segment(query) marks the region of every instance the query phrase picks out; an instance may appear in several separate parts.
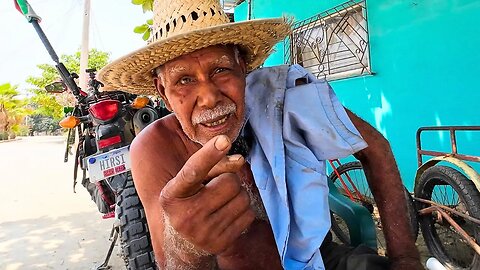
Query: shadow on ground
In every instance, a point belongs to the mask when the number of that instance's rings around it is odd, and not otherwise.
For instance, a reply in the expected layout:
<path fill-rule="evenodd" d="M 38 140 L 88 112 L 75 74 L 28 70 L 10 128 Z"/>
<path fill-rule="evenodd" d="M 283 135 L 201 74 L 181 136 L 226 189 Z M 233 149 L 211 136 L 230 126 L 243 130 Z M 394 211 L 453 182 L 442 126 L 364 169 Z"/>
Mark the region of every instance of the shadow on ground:
<path fill-rule="evenodd" d="M 108 240 L 109 234 L 108 225 L 111 225 L 113 220 L 103 220 L 89 212 L 55 218 L 43 216 L 39 218 L 0 223 L 0 269 L 90 269 L 102 262 L 110 244 Z M 112 257 L 116 257 L 118 251 L 114 251 Z M 104 246 L 105 248 L 99 250 L 98 246 Z M 122 268 L 116 267 L 112 269 L 120 269 Z"/>

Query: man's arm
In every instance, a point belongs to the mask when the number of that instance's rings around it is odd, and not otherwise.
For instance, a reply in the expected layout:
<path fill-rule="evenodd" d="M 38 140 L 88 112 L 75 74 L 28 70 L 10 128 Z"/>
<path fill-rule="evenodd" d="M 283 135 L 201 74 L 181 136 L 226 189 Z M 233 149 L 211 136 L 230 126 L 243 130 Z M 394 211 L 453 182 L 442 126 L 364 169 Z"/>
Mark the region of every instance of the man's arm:
<path fill-rule="evenodd" d="M 194 251 L 186 247 L 186 242 L 169 226 L 165 225 L 164 213 L 159 201 L 161 191 L 172 177 L 170 171 L 178 171 L 182 164 L 178 164 L 170 150 L 176 147 L 165 148 L 165 142 L 170 142 L 155 126 L 159 123 L 154 123 L 137 136 L 132 144 L 130 149 L 132 164 L 132 174 L 137 192 L 141 200 L 145 210 L 156 261 L 161 269 L 171 269 L 167 265 L 175 265 L 175 269 L 208 269 L 214 262 L 214 258 L 206 256 L 202 258 L 196 255 Z M 165 149 L 171 149 L 166 152 Z M 171 154 L 164 154 L 167 152 Z"/>
<path fill-rule="evenodd" d="M 423 269 L 408 220 L 406 202 L 404 194 L 402 181 L 392 152 L 388 141 L 373 127 L 347 109 L 346 110 L 348 115 L 364 139 L 368 143 L 368 147 L 358 152 L 354 155 L 362 164 L 365 174 L 379 211 L 386 239 L 388 256 L 392 262 L 392 269 Z"/>
<path fill-rule="evenodd" d="M 137 137 L 131 147 L 132 165 L 132 171 L 136 187 L 145 209 L 153 243 L 156 259 L 162 269 L 212 269 L 216 264 L 214 254 L 219 254 L 232 244 L 246 227 L 253 221 L 254 215 L 249 206 L 248 194 L 241 190 L 237 175 L 231 173 L 241 167 L 244 161 L 233 156 L 229 158 L 225 157 L 228 147 L 220 151 L 214 149 L 214 139 L 186 161 L 176 160 L 175 155 L 167 156 L 163 147 L 168 142 L 170 150 L 174 149 L 171 137 L 167 136 L 160 141 L 159 130 L 148 129 L 143 131 L 141 135 Z M 173 167 L 173 176 L 166 172 Z"/>

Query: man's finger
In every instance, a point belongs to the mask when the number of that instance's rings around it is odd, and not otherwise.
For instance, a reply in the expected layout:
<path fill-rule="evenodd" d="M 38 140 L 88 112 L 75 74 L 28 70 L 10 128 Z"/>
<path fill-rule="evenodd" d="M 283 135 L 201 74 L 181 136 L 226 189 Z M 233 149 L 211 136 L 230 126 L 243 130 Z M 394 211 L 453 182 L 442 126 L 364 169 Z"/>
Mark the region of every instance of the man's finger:
<path fill-rule="evenodd" d="M 238 217 L 228 226 L 227 226 L 223 232 L 219 234 L 219 238 L 224 239 L 226 239 L 227 243 L 231 244 L 232 243 L 250 226 L 255 219 L 255 213 L 251 209 L 247 209 L 249 210 L 245 211 Z M 220 252 L 224 251 L 226 250 L 222 250 Z M 226 245 L 227 247 L 230 245 Z"/>
<path fill-rule="evenodd" d="M 191 196 L 198 192 L 202 188 L 203 184 L 202 184 L 208 177 L 209 172 L 221 159 L 225 157 L 231 145 L 231 143 L 228 137 L 224 135 L 220 135 L 209 140 L 206 144 L 190 157 L 175 177 L 167 184 L 162 192 L 162 196 L 166 196 L 172 198 L 183 198 Z"/>
<path fill-rule="evenodd" d="M 240 216 L 247 211 L 253 211 L 250 205 L 250 199 L 246 191 L 243 188 L 239 193 L 226 204 L 221 207 L 217 208 L 218 210 L 214 212 L 210 215 L 210 219 L 216 224 L 216 232 L 220 234 L 222 232 L 236 220 Z"/>
<path fill-rule="evenodd" d="M 218 176 L 223 173 L 234 173 L 240 170 L 243 165 L 245 164 L 245 160 L 242 155 L 238 154 L 234 154 L 236 155 L 232 155 L 226 156 L 219 161 L 209 172 L 207 176 L 208 179 L 212 179 Z"/>

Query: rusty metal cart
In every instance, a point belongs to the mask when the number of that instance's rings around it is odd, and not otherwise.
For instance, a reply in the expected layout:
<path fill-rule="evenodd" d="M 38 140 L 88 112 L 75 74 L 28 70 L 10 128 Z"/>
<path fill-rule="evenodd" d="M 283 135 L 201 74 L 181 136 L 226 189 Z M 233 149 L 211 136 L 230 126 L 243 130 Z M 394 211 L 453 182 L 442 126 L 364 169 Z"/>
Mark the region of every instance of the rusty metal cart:
<path fill-rule="evenodd" d="M 453 269 L 480 269 L 480 177 L 478 173 L 469 163 L 474 162 L 480 163 L 480 156 L 468 155 L 459 153 L 457 147 L 457 131 L 467 131 L 471 132 L 480 131 L 480 126 L 439 126 L 437 127 L 420 127 L 416 133 L 418 166 L 415 181 L 415 199 L 418 212 L 419 224 L 427 246 L 432 255 L 448 268 Z M 444 152 L 422 149 L 421 134 L 429 131 L 448 131 L 450 135 L 451 152 Z M 424 155 L 433 157 L 423 163 Z"/>

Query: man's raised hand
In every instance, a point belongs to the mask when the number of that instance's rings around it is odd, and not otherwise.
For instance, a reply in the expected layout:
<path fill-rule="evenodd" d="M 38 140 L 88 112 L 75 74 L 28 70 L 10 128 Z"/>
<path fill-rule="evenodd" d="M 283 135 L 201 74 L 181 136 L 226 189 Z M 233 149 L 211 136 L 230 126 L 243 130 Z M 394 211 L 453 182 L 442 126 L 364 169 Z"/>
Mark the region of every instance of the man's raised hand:
<path fill-rule="evenodd" d="M 213 138 L 189 158 L 177 175 L 167 183 L 161 193 L 160 201 L 169 225 L 180 235 L 198 249 L 213 254 L 218 254 L 228 248 L 253 221 L 256 216 L 250 206 L 250 200 L 247 193 L 241 186 L 240 178 L 234 173 L 242 167 L 245 161 L 241 155 L 225 156 L 232 144 L 226 135 L 220 135 Z"/>

